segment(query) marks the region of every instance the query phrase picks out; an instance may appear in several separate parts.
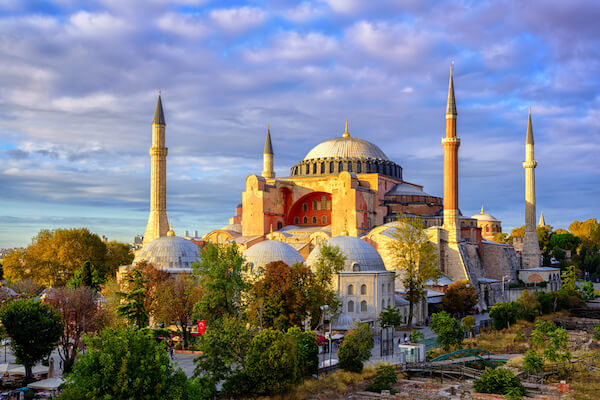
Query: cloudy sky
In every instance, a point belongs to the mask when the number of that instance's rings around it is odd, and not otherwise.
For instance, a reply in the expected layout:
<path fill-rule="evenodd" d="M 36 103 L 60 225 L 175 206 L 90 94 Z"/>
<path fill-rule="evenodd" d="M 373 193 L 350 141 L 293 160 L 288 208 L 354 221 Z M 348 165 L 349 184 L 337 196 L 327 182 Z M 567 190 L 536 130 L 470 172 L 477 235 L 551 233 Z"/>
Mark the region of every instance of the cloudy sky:
<path fill-rule="evenodd" d="M 483 202 L 488 211 L 503 221 L 505 232 L 524 221 L 524 173 L 522 166 L 528 105 L 532 107 L 537 162 L 537 205 L 552 226 L 565 228 L 572 220 L 599 217 L 600 178 L 600 1 L 399 1 L 325 0 L 290 2 L 281 0 L 233 1 L 185 0 L 3 0 L 0 4 L 0 247 L 26 245 L 41 228 L 85 226 L 112 239 L 130 241 L 145 228 L 149 203 L 149 154 L 151 123 L 159 87 L 162 91 L 167 123 L 168 167 L 168 209 L 178 234 L 196 229 L 202 233 L 226 224 L 241 196 L 246 175 L 260 172 L 266 125 L 270 123 L 275 153 L 276 173 L 281 177 L 317 143 L 340 135 L 348 118 L 351 134 L 375 143 L 404 168 L 405 180 L 423 185 L 428 193 L 442 195 L 442 136 L 450 64 L 454 61 L 460 147 L 460 206 L 464 215 L 475 214 Z"/>

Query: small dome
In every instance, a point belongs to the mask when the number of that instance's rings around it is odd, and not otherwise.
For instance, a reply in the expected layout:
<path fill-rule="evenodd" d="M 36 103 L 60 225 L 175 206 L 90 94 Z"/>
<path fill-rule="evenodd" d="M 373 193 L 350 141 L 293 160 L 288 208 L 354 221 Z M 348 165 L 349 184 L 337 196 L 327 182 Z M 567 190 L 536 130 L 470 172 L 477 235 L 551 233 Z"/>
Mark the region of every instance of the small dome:
<path fill-rule="evenodd" d="M 251 266 L 252 270 L 263 267 L 272 262 L 277 261 L 281 261 L 290 266 L 296 263 L 304 263 L 304 259 L 296 249 L 287 243 L 275 240 L 266 240 L 256 244 L 247 249 L 243 254 L 246 260 Z"/>
<path fill-rule="evenodd" d="M 309 151 L 304 160 L 320 159 L 325 158 L 360 159 L 372 158 L 373 159 L 390 160 L 379 147 L 372 143 L 365 140 L 350 136 L 345 136 L 332 139 L 319 144 Z"/>
<path fill-rule="evenodd" d="M 384 263 L 381 257 L 375 248 L 367 242 L 357 237 L 349 236 L 336 236 L 321 243 L 326 243 L 331 246 L 337 246 L 346 258 L 344 269 L 345 272 L 377 272 L 386 271 Z M 312 251 L 306 261 L 307 265 L 312 266 L 316 263 L 320 255 L 320 250 L 321 244 Z"/>
<path fill-rule="evenodd" d="M 351 329 L 356 320 L 346 313 L 342 312 L 332 320 L 332 328 L 333 330 L 344 331 Z"/>
<path fill-rule="evenodd" d="M 501 222 L 498 220 L 490 214 L 484 212 L 484 208 L 482 205 L 480 213 L 474 215 L 470 218 L 476 219 L 479 221 L 497 222 Z"/>
<path fill-rule="evenodd" d="M 158 269 L 169 270 L 191 269 L 191 264 L 199 261 L 199 253 L 198 246 L 191 241 L 177 236 L 164 236 L 153 240 L 145 245 L 136 253 L 133 263 L 133 265 L 144 260 L 153 265 Z"/>

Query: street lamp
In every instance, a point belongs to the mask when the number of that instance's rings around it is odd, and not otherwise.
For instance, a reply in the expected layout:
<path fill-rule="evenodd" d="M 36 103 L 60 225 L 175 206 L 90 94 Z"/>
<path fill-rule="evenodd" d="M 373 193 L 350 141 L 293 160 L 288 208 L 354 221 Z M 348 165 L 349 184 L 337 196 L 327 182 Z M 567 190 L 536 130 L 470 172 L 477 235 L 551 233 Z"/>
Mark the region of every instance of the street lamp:
<path fill-rule="evenodd" d="M 324 318 L 325 314 L 328 309 L 328 305 L 323 305 L 319 307 L 322 312 L 322 324 L 321 322 L 322 327 L 323 337 L 325 337 L 325 335 Z M 322 359 L 322 364 L 324 364 L 324 350 L 323 348 Z"/>

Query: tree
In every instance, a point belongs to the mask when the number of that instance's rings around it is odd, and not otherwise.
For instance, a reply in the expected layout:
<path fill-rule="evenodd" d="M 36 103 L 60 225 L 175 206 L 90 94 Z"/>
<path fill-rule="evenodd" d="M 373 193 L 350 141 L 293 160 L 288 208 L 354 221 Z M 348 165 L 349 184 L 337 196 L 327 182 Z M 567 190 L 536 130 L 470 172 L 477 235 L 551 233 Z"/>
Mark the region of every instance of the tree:
<path fill-rule="evenodd" d="M 461 323 L 463 327 L 464 330 L 469 333 L 469 337 L 472 337 L 472 330 L 476 323 L 476 321 L 474 317 L 470 315 L 466 316 L 461 319 Z"/>
<path fill-rule="evenodd" d="M 392 235 L 394 240 L 389 243 L 389 250 L 394 259 L 394 268 L 403 272 L 402 280 L 406 293 L 406 297 L 409 303 L 408 329 L 412 328 L 413 311 L 414 305 L 423 300 L 425 292 L 424 287 L 425 282 L 429 279 L 436 279 L 441 275 L 438 266 L 438 255 L 435 246 L 430 242 L 424 229 L 423 221 L 419 218 L 415 217 L 400 217 L 395 230 Z"/>
<path fill-rule="evenodd" d="M 352 329 L 347 334 L 338 351 L 339 363 L 340 368 L 347 371 L 360 373 L 362 371 L 364 362 L 368 360 L 371 356 L 371 351 L 374 344 L 373 335 L 369 326 L 367 323 L 356 322 Z"/>
<path fill-rule="evenodd" d="M 146 290 L 145 285 L 147 281 L 143 277 L 141 271 L 138 269 L 134 268 L 125 275 L 124 280 L 127 290 L 118 294 L 122 299 L 122 303 L 118 306 L 117 310 L 120 315 L 128 319 L 138 330 L 148 326 L 149 320 L 148 312 L 145 304 L 146 300 Z"/>
<path fill-rule="evenodd" d="M 99 305 L 99 298 L 96 292 L 89 287 L 84 286 L 76 288 L 59 288 L 47 299 L 48 303 L 51 307 L 59 312 L 61 321 L 64 328 L 60 336 L 58 349 L 59 355 L 63 362 L 63 369 L 65 373 L 70 372 L 78 352 L 82 346 L 83 335 L 87 333 L 94 333 L 99 331 L 104 325 L 105 321 L 103 309 Z"/>
<path fill-rule="evenodd" d="M 281 393 L 300 380 L 300 371 L 298 366 L 297 349 L 295 340 L 291 336 L 285 335 L 282 331 L 266 329 L 259 332 L 250 342 L 248 349 L 247 359 L 243 373 L 252 384 L 254 390 L 254 394 L 270 394 Z"/>
<path fill-rule="evenodd" d="M 437 342 L 447 351 L 453 346 L 460 346 L 464 337 L 464 332 L 460 322 L 445 311 L 440 311 L 442 312 L 432 314 L 430 326 L 433 332 L 434 332 L 438 335 Z"/>
<path fill-rule="evenodd" d="M 443 298 L 442 304 L 445 310 L 452 314 L 457 314 L 467 312 L 473 309 L 473 308 L 477 303 L 478 299 L 478 295 L 476 290 L 468 280 L 463 280 L 455 282 L 449 286 Z"/>
<path fill-rule="evenodd" d="M 76 271 L 73 277 L 68 281 L 68 286 L 75 287 L 82 287 L 80 286 L 88 287 L 96 291 L 96 292 L 100 290 L 100 285 L 105 282 L 105 277 L 101 271 L 93 266 L 90 261 L 86 261 L 79 270 Z"/>
<path fill-rule="evenodd" d="M 489 314 L 490 318 L 492 318 L 493 328 L 497 330 L 501 330 L 507 328 L 512 324 L 516 323 L 517 318 L 519 310 L 515 302 L 498 302 L 491 307 Z"/>
<path fill-rule="evenodd" d="M 551 322 L 540 320 L 536 320 L 535 327 L 531 334 L 531 343 L 539 349 L 543 349 L 543 353 L 545 358 L 551 361 L 562 361 L 570 359 L 571 354 L 568 349 L 568 335 L 567 331 L 560 327 L 557 327 Z"/>
<path fill-rule="evenodd" d="M 188 398 L 189 382 L 181 369 L 174 371 L 163 343 L 156 341 L 150 333 L 142 330 L 123 329 L 117 330 L 105 329 L 96 337 L 86 336 L 87 352 L 79 357 L 74 366 L 71 374 L 66 375 L 65 388 L 58 399 L 156 399 L 183 400 Z"/>
<path fill-rule="evenodd" d="M 382 390 L 390 390 L 392 386 L 397 383 L 397 377 L 396 372 L 394 366 L 385 364 L 377 366 L 375 379 L 371 385 L 367 386 L 366 390 L 378 393 L 381 393 Z"/>
<path fill-rule="evenodd" d="M 520 399 L 525 393 L 525 389 L 519 379 L 515 376 L 513 372 L 504 368 L 497 368 L 495 369 L 487 368 L 480 378 L 474 381 L 473 386 L 476 392 L 483 393 L 489 393 L 505 395 L 510 395 L 508 394 L 517 395 Z"/>
<path fill-rule="evenodd" d="M 510 237 L 507 233 L 503 232 L 499 232 L 495 234 L 494 233 L 493 240 L 494 242 L 498 243 L 511 244 L 512 246 L 512 237 Z"/>
<path fill-rule="evenodd" d="M 10 346 L 18 362 L 24 365 L 27 379 L 33 379 L 32 368 L 36 363 L 44 358 L 48 357 L 57 344 L 63 330 L 63 326 L 58 312 L 38 300 L 28 299 L 26 300 L 17 300 L 9 303 L 0 310 L 0 320 L 5 328 L 8 335 L 12 340 Z"/>
<path fill-rule="evenodd" d="M 310 268 L 301 263 L 289 266 L 280 261 L 268 263 L 261 277 L 253 284 L 251 292 L 252 301 L 250 305 L 250 314 L 260 327 L 278 329 L 284 331 L 293 326 L 300 326 L 308 317 L 312 317 L 313 326 L 316 326 L 321 319 L 313 317 L 321 315 L 320 305 L 332 303 L 336 296 L 329 283 L 325 283 L 317 278 L 317 274 L 313 273 Z"/>
<path fill-rule="evenodd" d="M 341 272 L 343 269 L 346 258 L 341 251 L 338 246 L 332 246 L 325 243 L 320 244 L 320 251 L 319 256 L 314 266 L 317 277 L 323 284 L 329 285 L 334 274 Z"/>
<path fill-rule="evenodd" d="M 589 248 L 596 247 L 600 247 L 600 225 L 595 218 L 592 218 L 582 222 L 580 221 L 575 221 L 569 225 L 569 230 L 573 235 L 577 236 L 581 239 L 583 246 Z"/>
<path fill-rule="evenodd" d="M 105 264 L 106 266 L 105 270 L 106 270 L 107 277 L 113 277 L 116 273 L 119 266 L 128 265 L 132 263 L 134 259 L 134 255 L 131 250 L 128 244 L 115 241 L 111 241 L 106 244 L 106 260 Z"/>
<path fill-rule="evenodd" d="M 425 337 L 424 333 L 416 329 L 413 329 L 410 334 L 410 341 L 413 343 L 421 343 L 425 338 Z"/>
<path fill-rule="evenodd" d="M 596 292 L 594 288 L 593 284 L 591 281 L 587 281 L 583 284 L 582 289 L 582 293 L 584 300 L 592 300 L 596 298 Z"/>
<path fill-rule="evenodd" d="M 550 247 L 553 249 L 557 247 L 564 250 L 569 250 L 574 252 L 581 243 L 581 239 L 577 236 L 570 233 L 564 233 L 562 234 L 556 233 L 550 237 Z"/>
<path fill-rule="evenodd" d="M 166 271 L 155 267 L 154 265 L 144 260 L 135 264 L 135 269 L 139 270 L 144 281 L 145 293 L 144 305 L 149 315 L 154 315 L 158 305 L 158 294 L 160 290 L 160 286 L 166 281 L 170 279 L 171 275 Z"/>
<path fill-rule="evenodd" d="M 576 285 L 577 277 L 575 270 L 575 266 L 569 266 L 566 270 L 561 273 L 562 286 L 560 290 L 564 292 L 570 296 L 578 296 L 578 289 Z"/>
<path fill-rule="evenodd" d="M 193 278 L 186 274 L 180 274 L 175 277 L 169 279 L 165 281 L 158 287 L 157 294 L 155 315 L 159 319 L 166 322 L 174 322 L 183 339 L 183 345 L 186 350 L 188 348 L 190 329 L 195 303 L 201 299 L 202 295 L 201 289 L 197 285 Z"/>
<path fill-rule="evenodd" d="M 392 327 L 396 328 L 402 325 L 403 321 L 399 311 L 396 307 L 387 306 L 380 314 L 378 320 L 382 328 Z"/>
<path fill-rule="evenodd" d="M 600 341 L 600 323 L 599 323 L 594 326 L 594 332 L 593 336 L 594 340 L 599 341 Z"/>
<path fill-rule="evenodd" d="M 518 309 L 518 314 L 517 318 L 522 319 L 533 322 L 540 313 L 541 306 L 535 293 L 531 293 L 526 289 L 524 289 L 520 297 L 515 302 Z"/>
<path fill-rule="evenodd" d="M 534 373 L 538 372 L 542 369 L 544 362 L 541 356 L 534 349 L 530 349 L 525 353 L 524 360 L 524 370 L 530 373 Z"/>
<path fill-rule="evenodd" d="M 298 361 L 301 376 L 303 377 L 312 375 L 318 373 L 318 353 L 317 336 L 312 332 L 303 332 L 297 327 L 292 327 L 287 331 L 287 335 L 293 338 L 296 344 Z"/>
<path fill-rule="evenodd" d="M 242 273 L 247 270 L 247 264 L 235 244 L 217 244 L 209 243 L 201 252 L 201 262 L 192 264 L 193 272 L 198 278 L 203 293 L 202 298 L 196 305 L 195 309 L 197 318 L 207 321 L 207 325 L 226 316 L 239 316 L 243 307 L 243 295 L 249 286 L 243 279 Z"/>

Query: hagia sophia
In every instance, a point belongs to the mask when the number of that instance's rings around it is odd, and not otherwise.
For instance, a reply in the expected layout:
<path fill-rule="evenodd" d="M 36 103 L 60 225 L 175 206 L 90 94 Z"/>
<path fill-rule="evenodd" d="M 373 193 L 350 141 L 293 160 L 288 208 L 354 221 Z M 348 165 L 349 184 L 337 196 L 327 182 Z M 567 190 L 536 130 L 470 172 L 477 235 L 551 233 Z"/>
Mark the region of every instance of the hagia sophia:
<path fill-rule="evenodd" d="M 403 167 L 388 158 L 381 148 L 350 131 L 347 122 L 344 132 L 339 136 L 315 145 L 302 160 L 291 167 L 288 176 L 275 177 L 274 166 L 276 153 L 272 144 L 271 131 L 267 126 L 262 173 L 247 175 L 241 201 L 227 225 L 205 234 L 200 242 L 176 236 L 169 226 L 167 215 L 166 161 L 168 153 L 165 140 L 166 125 L 160 92 L 152 125 L 150 212 L 144 238 L 144 245 L 136 254 L 134 264 L 144 259 L 172 273 L 189 271 L 199 253 L 198 246 L 208 242 L 237 244 L 254 272 L 272 261 L 282 261 L 290 265 L 301 262 L 311 266 L 316 262 L 322 242 L 337 246 L 346 257 L 344 269 L 332 282 L 342 302 L 342 310 L 336 321 L 340 329 L 356 320 L 375 322 L 380 312 L 388 306 L 398 307 L 405 318 L 408 313 L 400 276 L 388 244 L 395 240 L 400 216 L 418 217 L 423 221 L 429 240 L 436 246 L 442 278 L 427 283 L 427 298 L 416 307 L 416 323 L 426 319 L 429 304 L 439 302 L 448 284 L 467 279 L 479 292 L 478 310 L 486 310 L 497 301 L 505 301 L 505 283 L 521 280 L 526 283 L 546 282 L 548 290 L 560 287 L 559 268 L 540 267 L 540 253 L 536 233 L 534 142 L 530 111 L 526 136 L 526 160 L 523 164 L 526 175 L 526 226 L 522 249 L 518 255 L 513 246 L 492 241 L 495 234 L 502 231 L 501 222 L 482 208 L 480 214 L 464 217 L 459 209 L 458 152 L 461 142 L 456 130 L 457 110 L 451 68 L 445 117 L 447 131 L 441 141 L 444 153 L 443 198 L 427 193 L 421 185 L 403 180 Z"/>

